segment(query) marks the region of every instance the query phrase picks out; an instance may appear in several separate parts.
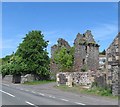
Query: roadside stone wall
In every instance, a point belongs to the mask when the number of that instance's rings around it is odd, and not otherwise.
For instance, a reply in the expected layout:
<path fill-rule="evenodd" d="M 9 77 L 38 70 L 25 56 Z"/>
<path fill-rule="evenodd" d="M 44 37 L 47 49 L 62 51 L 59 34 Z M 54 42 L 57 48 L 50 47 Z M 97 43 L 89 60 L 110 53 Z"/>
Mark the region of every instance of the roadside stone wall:
<path fill-rule="evenodd" d="M 35 79 L 34 75 L 28 74 L 24 75 L 26 76 L 19 76 L 7 75 L 3 78 L 2 79 L 3 82 L 12 83 L 21 83 L 28 82 L 36 80 Z"/>
<path fill-rule="evenodd" d="M 1 79 L 3 80 L 1 81 L 9 82 L 7 83 L 12 83 L 13 79 L 13 75 L 7 75 Z"/>
<path fill-rule="evenodd" d="M 58 72 L 56 76 L 57 80 L 57 85 L 60 86 L 58 85 L 63 85 L 63 84 L 68 86 L 71 87 L 75 85 L 78 85 L 91 87 L 92 83 L 93 81 L 94 83 L 94 78 L 90 72 L 64 72 L 66 73 L 61 72 L 59 74 Z"/>
<path fill-rule="evenodd" d="M 94 73 L 94 71 L 90 71 L 90 70 L 87 72 L 61 72 L 57 73 L 56 77 L 57 79 L 57 83 L 58 87 L 60 85 L 65 85 L 69 87 L 71 87 L 75 85 L 78 86 L 83 86 L 87 88 L 91 88 L 93 85 L 93 83 L 97 83 L 97 86 L 100 87 L 105 87 L 106 85 L 106 74 L 102 73 L 104 74 L 100 73 Z"/>
<path fill-rule="evenodd" d="M 30 74 L 26 74 L 25 76 L 21 76 L 21 83 L 30 82 L 35 80 L 35 79 L 34 75 Z"/>

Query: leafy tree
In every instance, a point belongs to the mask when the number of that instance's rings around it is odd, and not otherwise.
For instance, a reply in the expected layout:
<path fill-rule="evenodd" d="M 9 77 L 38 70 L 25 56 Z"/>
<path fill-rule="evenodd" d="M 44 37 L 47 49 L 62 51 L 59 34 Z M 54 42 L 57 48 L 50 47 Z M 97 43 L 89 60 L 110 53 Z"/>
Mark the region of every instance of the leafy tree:
<path fill-rule="evenodd" d="M 49 76 L 49 60 L 48 53 L 46 49 L 48 45 L 48 41 L 45 41 L 44 38 L 43 33 L 42 35 L 41 31 L 32 31 L 27 34 L 26 35 L 26 36 L 23 41 L 19 46 L 17 50 L 16 55 L 19 57 L 21 57 L 21 59 L 24 63 L 25 65 L 26 63 L 26 67 L 24 67 L 28 69 L 25 69 L 25 73 L 27 70 L 27 73 L 30 73 L 35 75 L 40 79 L 47 79 Z"/>
<path fill-rule="evenodd" d="M 72 48 L 69 50 L 64 47 L 63 47 L 55 53 L 54 58 L 54 59 L 57 65 L 58 63 L 59 67 L 59 68 L 61 72 L 70 72 L 72 70 L 73 64 L 73 52 L 74 48 Z"/>

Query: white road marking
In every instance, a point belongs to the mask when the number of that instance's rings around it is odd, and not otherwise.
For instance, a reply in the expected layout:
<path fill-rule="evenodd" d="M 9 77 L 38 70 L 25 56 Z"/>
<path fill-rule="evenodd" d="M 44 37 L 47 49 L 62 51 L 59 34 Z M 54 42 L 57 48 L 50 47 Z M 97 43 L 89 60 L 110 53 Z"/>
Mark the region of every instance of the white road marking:
<path fill-rule="evenodd" d="M 64 99 L 60 99 L 63 101 L 68 101 L 70 100 Z"/>
<path fill-rule="evenodd" d="M 27 101 L 25 101 L 26 103 L 30 105 L 34 106 L 36 105 Z"/>
<path fill-rule="evenodd" d="M 77 102 L 75 102 L 76 104 L 81 105 L 85 105 L 85 104 Z"/>
<path fill-rule="evenodd" d="M 49 95 L 50 98 L 56 98 L 56 97 Z"/>
<path fill-rule="evenodd" d="M 25 100 L 26 103 L 35 107 L 39 107 L 34 104 L 30 102 L 26 101 Z"/>
<path fill-rule="evenodd" d="M 39 93 L 39 95 L 44 96 L 46 96 L 42 93 Z"/>
<path fill-rule="evenodd" d="M 7 92 L 0 90 L 2 92 L 12 97 L 16 97 L 15 96 Z"/>

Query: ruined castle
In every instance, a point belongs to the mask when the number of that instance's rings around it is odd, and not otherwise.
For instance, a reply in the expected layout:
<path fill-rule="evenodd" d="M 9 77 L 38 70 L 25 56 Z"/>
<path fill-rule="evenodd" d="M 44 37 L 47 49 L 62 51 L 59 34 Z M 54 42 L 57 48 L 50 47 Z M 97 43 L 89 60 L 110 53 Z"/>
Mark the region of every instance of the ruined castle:
<path fill-rule="evenodd" d="M 74 51 L 74 57 L 73 72 L 81 72 L 81 69 L 84 67 L 88 68 L 86 69 L 88 70 L 92 70 L 90 71 L 96 72 L 98 70 L 99 66 L 99 45 L 96 43 L 90 30 L 88 30 L 83 34 L 78 33 L 75 40 L 74 41 L 74 45 L 73 45 L 75 50 Z M 51 61 L 50 68 L 51 72 L 55 73 L 55 75 L 58 71 L 59 73 L 58 65 L 55 63 L 54 58 L 54 53 L 58 50 L 63 46 L 67 48 L 68 49 L 72 47 L 68 44 L 68 42 L 61 38 L 59 38 L 57 42 L 59 42 L 51 47 Z"/>

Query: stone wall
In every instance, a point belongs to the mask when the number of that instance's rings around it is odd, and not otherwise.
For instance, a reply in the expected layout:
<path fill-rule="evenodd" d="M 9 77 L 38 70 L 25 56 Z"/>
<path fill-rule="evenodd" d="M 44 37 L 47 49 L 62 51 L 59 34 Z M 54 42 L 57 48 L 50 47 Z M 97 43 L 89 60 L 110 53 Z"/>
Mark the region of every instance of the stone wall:
<path fill-rule="evenodd" d="M 6 75 L 6 76 L 2 78 L 2 82 L 3 81 L 7 82 L 12 83 L 13 79 L 13 75 Z"/>
<path fill-rule="evenodd" d="M 11 75 L 7 75 L 3 78 L 2 79 L 3 82 L 12 83 L 21 83 L 33 81 L 35 80 L 35 77 L 34 76 L 30 74 L 26 74 L 25 76 L 19 76 L 21 75 L 15 76 Z"/>
<path fill-rule="evenodd" d="M 96 84 L 96 86 L 104 88 L 102 87 L 106 87 L 106 74 L 102 73 L 95 73 L 91 71 L 87 71 L 89 72 L 61 72 L 57 73 L 56 77 L 57 79 L 57 83 L 58 87 L 60 85 L 66 85 L 70 87 L 75 86 L 73 85 L 79 86 L 83 86 L 87 88 L 91 88 L 95 82 Z"/>
<path fill-rule="evenodd" d="M 116 37 L 110 45 L 106 51 L 106 62 L 107 76 L 107 83 L 111 85 L 112 85 L 112 75 L 114 71 L 112 68 L 114 67 L 111 67 L 115 65 L 118 66 L 119 64 L 120 57 L 119 48 L 119 43 L 117 42 L 119 42 L 118 38 L 120 35 L 117 35 Z"/>
<path fill-rule="evenodd" d="M 106 78 L 106 74 L 102 73 L 100 73 L 100 74 L 95 76 L 95 80 L 94 80 L 96 84 L 97 88 L 98 87 L 106 88 L 107 87 Z"/>
<path fill-rule="evenodd" d="M 21 76 L 21 83 L 30 82 L 35 80 L 35 79 L 34 75 L 30 74 L 26 74 L 25 76 Z"/>
<path fill-rule="evenodd" d="M 99 45 L 97 44 L 96 43 L 94 39 L 92 33 L 91 35 L 91 31 L 87 30 L 86 33 L 82 34 L 78 33 L 76 38 L 74 42 L 75 51 L 74 56 L 74 68 L 76 72 L 80 72 L 82 67 L 85 66 L 87 66 L 87 69 L 90 70 L 97 71 L 99 67 Z"/>
<path fill-rule="evenodd" d="M 120 81 L 118 75 L 119 75 L 119 71 L 120 59 L 120 49 L 119 51 L 120 46 L 120 42 L 119 37 L 120 39 L 120 32 L 115 38 L 106 51 L 106 65 L 107 73 L 107 77 L 106 81 L 107 79 L 107 84 L 111 86 L 112 87 L 112 91 L 113 95 L 118 95 L 118 91 L 119 87 L 118 88 L 119 84 L 118 81 Z"/>
<path fill-rule="evenodd" d="M 93 81 L 94 83 L 94 77 L 93 77 L 91 72 L 66 72 L 62 73 L 64 72 L 59 72 L 60 73 L 57 73 L 56 77 L 57 79 L 57 83 L 59 87 L 59 85 L 63 85 L 63 84 L 68 86 L 71 87 L 75 85 L 77 85 L 91 87 L 92 83 Z"/>
<path fill-rule="evenodd" d="M 118 70 L 119 70 L 118 66 L 113 66 L 112 68 L 114 72 L 112 74 L 112 94 L 115 95 L 113 96 L 118 95 L 119 84 L 117 83 L 119 82 L 118 77 Z"/>

